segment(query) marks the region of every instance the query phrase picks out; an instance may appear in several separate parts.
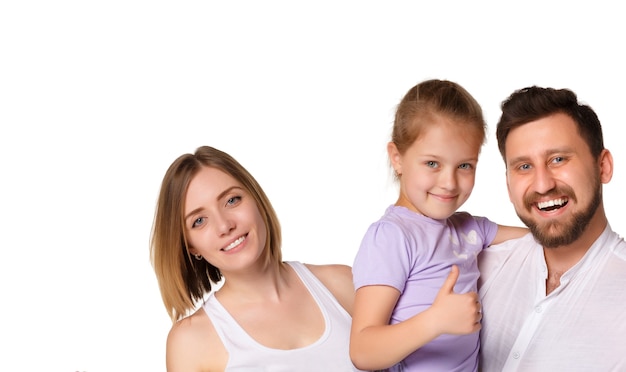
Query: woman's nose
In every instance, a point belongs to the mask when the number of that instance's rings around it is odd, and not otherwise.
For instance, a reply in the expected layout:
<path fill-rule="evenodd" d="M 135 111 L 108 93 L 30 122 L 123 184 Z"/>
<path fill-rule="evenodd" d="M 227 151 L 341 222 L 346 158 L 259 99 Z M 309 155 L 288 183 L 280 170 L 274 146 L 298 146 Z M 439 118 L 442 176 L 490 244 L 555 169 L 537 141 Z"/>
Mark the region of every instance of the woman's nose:
<path fill-rule="evenodd" d="M 236 225 L 232 216 L 227 213 L 220 213 L 215 219 L 215 224 L 218 235 L 222 236 L 227 234 L 234 229 L 235 225 Z"/>

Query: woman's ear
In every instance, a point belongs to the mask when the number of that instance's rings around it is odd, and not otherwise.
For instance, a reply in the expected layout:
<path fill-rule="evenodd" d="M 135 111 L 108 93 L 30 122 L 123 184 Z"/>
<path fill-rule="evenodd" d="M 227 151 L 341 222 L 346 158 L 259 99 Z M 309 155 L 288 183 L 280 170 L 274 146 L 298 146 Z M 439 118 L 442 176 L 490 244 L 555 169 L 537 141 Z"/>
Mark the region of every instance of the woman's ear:
<path fill-rule="evenodd" d="M 186 245 L 185 249 L 187 250 L 188 254 L 194 256 L 199 254 L 199 252 L 194 248 L 187 244 Z"/>

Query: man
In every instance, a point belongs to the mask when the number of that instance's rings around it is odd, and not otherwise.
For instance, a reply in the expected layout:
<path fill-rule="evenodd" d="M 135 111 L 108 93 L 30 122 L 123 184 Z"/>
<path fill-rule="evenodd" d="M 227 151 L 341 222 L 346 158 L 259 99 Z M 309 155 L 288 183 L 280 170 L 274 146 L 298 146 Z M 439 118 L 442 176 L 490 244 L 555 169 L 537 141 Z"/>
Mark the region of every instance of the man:
<path fill-rule="evenodd" d="M 626 371 L 626 243 L 610 228 L 603 205 L 602 184 L 610 182 L 613 171 L 612 155 L 604 146 L 601 125 L 595 113 L 589 106 L 578 103 L 577 97 L 571 90 L 531 87 L 516 91 L 502 103 L 502 113 L 496 132 L 500 152 L 505 162 L 508 193 L 518 216 L 529 228 L 532 234 L 485 249 L 479 258 L 481 274 L 479 284 L 483 313 L 481 336 L 481 371 Z"/>

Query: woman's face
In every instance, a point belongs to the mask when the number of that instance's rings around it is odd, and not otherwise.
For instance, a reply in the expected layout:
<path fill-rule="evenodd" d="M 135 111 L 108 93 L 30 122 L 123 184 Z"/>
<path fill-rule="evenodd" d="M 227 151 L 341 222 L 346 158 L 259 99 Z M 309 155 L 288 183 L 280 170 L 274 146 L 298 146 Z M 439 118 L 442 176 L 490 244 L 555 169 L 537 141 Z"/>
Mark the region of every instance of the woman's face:
<path fill-rule="evenodd" d="M 254 199 L 242 185 L 236 179 L 219 169 L 210 167 L 203 167 L 192 179 L 189 185 L 184 206 L 184 220 L 190 252 L 195 255 L 200 255 L 223 273 L 239 270 L 249 266 L 259 260 L 266 244 L 267 233 L 265 224 Z"/>

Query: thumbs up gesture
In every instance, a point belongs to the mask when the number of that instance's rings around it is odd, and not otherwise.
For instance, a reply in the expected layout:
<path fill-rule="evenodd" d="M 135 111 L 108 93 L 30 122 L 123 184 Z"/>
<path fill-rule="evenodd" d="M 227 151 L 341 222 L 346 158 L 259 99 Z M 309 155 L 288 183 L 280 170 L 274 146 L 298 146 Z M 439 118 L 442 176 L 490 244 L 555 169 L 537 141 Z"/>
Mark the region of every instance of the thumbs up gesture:
<path fill-rule="evenodd" d="M 439 291 L 430 309 L 433 313 L 433 319 L 435 319 L 438 333 L 454 334 L 458 335 L 474 333 L 480 330 L 481 326 L 480 321 L 483 318 L 477 292 L 470 292 L 461 294 L 454 292 L 454 287 L 459 276 L 459 268 L 455 265 L 453 265 L 449 274 Z"/>

